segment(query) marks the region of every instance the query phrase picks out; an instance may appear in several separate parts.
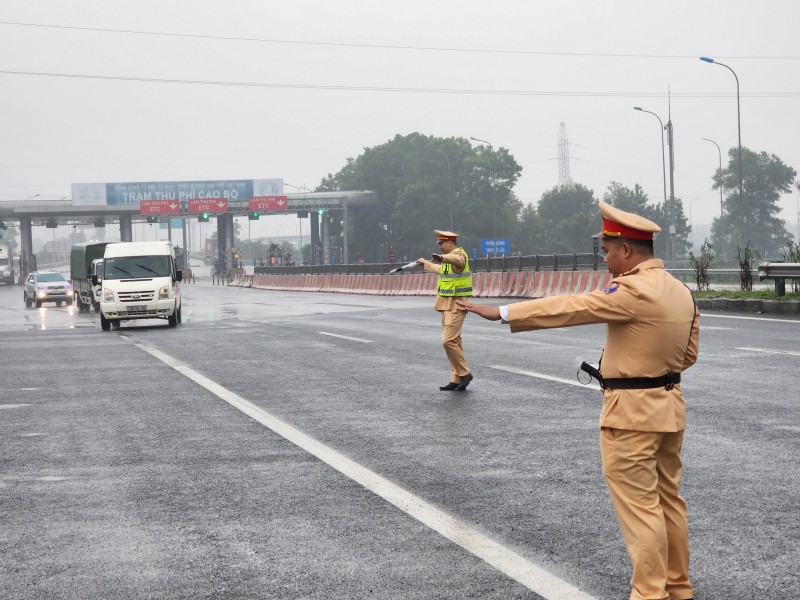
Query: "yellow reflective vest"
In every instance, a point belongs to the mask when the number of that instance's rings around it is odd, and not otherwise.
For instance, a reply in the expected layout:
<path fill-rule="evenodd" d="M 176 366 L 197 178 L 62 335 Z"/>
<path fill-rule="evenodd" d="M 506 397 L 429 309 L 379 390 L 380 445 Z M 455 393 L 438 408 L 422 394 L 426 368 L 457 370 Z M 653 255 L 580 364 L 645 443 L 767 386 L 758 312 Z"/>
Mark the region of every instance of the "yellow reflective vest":
<path fill-rule="evenodd" d="M 437 295 L 447 297 L 464 297 L 473 295 L 472 280 L 469 264 L 469 260 L 467 255 L 463 248 L 457 248 L 452 252 L 463 254 L 465 261 L 465 267 L 461 273 L 454 273 L 452 265 L 445 263 L 442 266 L 438 280 Z"/>

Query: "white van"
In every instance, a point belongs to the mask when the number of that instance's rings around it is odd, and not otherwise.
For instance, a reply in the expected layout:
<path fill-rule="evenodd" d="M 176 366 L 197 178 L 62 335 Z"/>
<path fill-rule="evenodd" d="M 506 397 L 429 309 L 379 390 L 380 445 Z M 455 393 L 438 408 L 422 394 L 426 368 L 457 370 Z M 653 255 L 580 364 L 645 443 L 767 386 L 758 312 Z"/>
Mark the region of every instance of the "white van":
<path fill-rule="evenodd" d="M 181 322 L 181 303 L 180 284 L 182 272 L 176 269 L 175 256 L 171 242 L 126 242 L 110 244 L 106 247 L 101 270 L 102 276 L 98 273 L 92 277 L 92 285 L 101 285 L 100 312 L 102 330 L 108 331 L 113 324 L 117 328 L 122 320 L 154 318 L 167 319 L 170 327 L 174 327 Z"/>

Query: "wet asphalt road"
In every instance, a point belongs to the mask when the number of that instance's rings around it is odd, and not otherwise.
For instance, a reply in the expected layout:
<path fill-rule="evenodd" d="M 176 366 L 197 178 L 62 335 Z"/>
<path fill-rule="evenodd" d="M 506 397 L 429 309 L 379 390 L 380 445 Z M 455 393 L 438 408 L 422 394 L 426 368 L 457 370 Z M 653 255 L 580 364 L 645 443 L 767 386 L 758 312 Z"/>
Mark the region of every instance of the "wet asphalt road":
<path fill-rule="evenodd" d="M 585 597 L 627 599 L 629 566 L 601 474 L 597 436 L 599 392 L 569 384 L 581 359 L 596 360 L 604 343 L 602 326 L 510 335 L 506 326 L 469 318 L 464 331 L 465 352 L 476 378 L 465 393 L 439 393 L 448 376 L 433 299 L 272 292 L 212 286 L 203 280 L 185 288 L 184 323 L 175 329 L 151 320 L 103 333 L 96 316 L 65 308 L 24 309 L 21 288 L 0 288 L 0 466 L 0 598 L 559 598 L 577 588 Z M 800 495 L 798 378 L 800 321 L 705 313 L 701 320 L 701 358 L 683 377 L 689 420 L 684 452 L 684 491 L 689 507 L 693 578 L 697 599 L 795 598 L 800 587 Z M 431 507 L 431 515 L 456 517 L 464 538 L 481 534 L 521 560 L 521 565 L 493 564 L 431 528 L 428 523 L 328 463 L 329 456 L 342 456 Z M 320 446 L 323 459 L 269 428 L 270 419 L 290 425 Z M 550 592 L 519 582 L 532 567 L 547 575 Z M 249 401 L 267 417 L 253 419 L 234 405 Z"/>

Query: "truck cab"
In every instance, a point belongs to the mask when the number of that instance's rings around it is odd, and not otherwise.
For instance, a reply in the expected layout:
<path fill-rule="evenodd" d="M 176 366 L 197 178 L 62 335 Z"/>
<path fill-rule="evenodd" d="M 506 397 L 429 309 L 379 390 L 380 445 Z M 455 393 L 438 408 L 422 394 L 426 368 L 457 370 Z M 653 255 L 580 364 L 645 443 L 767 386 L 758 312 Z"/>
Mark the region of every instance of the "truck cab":
<path fill-rule="evenodd" d="M 100 306 L 101 328 L 106 332 L 113 326 L 118 328 L 122 320 L 152 319 L 157 318 L 167 320 L 170 327 L 176 327 L 181 321 L 181 311 L 182 307 L 180 287 L 183 272 L 176 268 L 175 254 L 172 244 L 168 242 L 121 242 L 106 246 L 101 272 L 92 276 L 92 284 L 101 288 Z"/>

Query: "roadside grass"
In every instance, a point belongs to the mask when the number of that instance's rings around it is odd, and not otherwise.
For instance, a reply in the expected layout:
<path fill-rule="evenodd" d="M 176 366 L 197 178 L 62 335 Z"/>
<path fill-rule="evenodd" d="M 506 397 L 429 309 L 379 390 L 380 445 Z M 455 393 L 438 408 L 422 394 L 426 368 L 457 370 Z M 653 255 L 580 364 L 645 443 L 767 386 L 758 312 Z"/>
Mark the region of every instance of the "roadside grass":
<path fill-rule="evenodd" d="M 694 297 L 700 299 L 712 299 L 716 298 L 735 299 L 770 300 L 787 301 L 796 301 L 800 300 L 800 293 L 787 293 L 782 296 L 776 296 L 774 290 L 760 290 L 749 292 L 734 290 L 709 290 L 707 291 L 692 291 Z"/>

